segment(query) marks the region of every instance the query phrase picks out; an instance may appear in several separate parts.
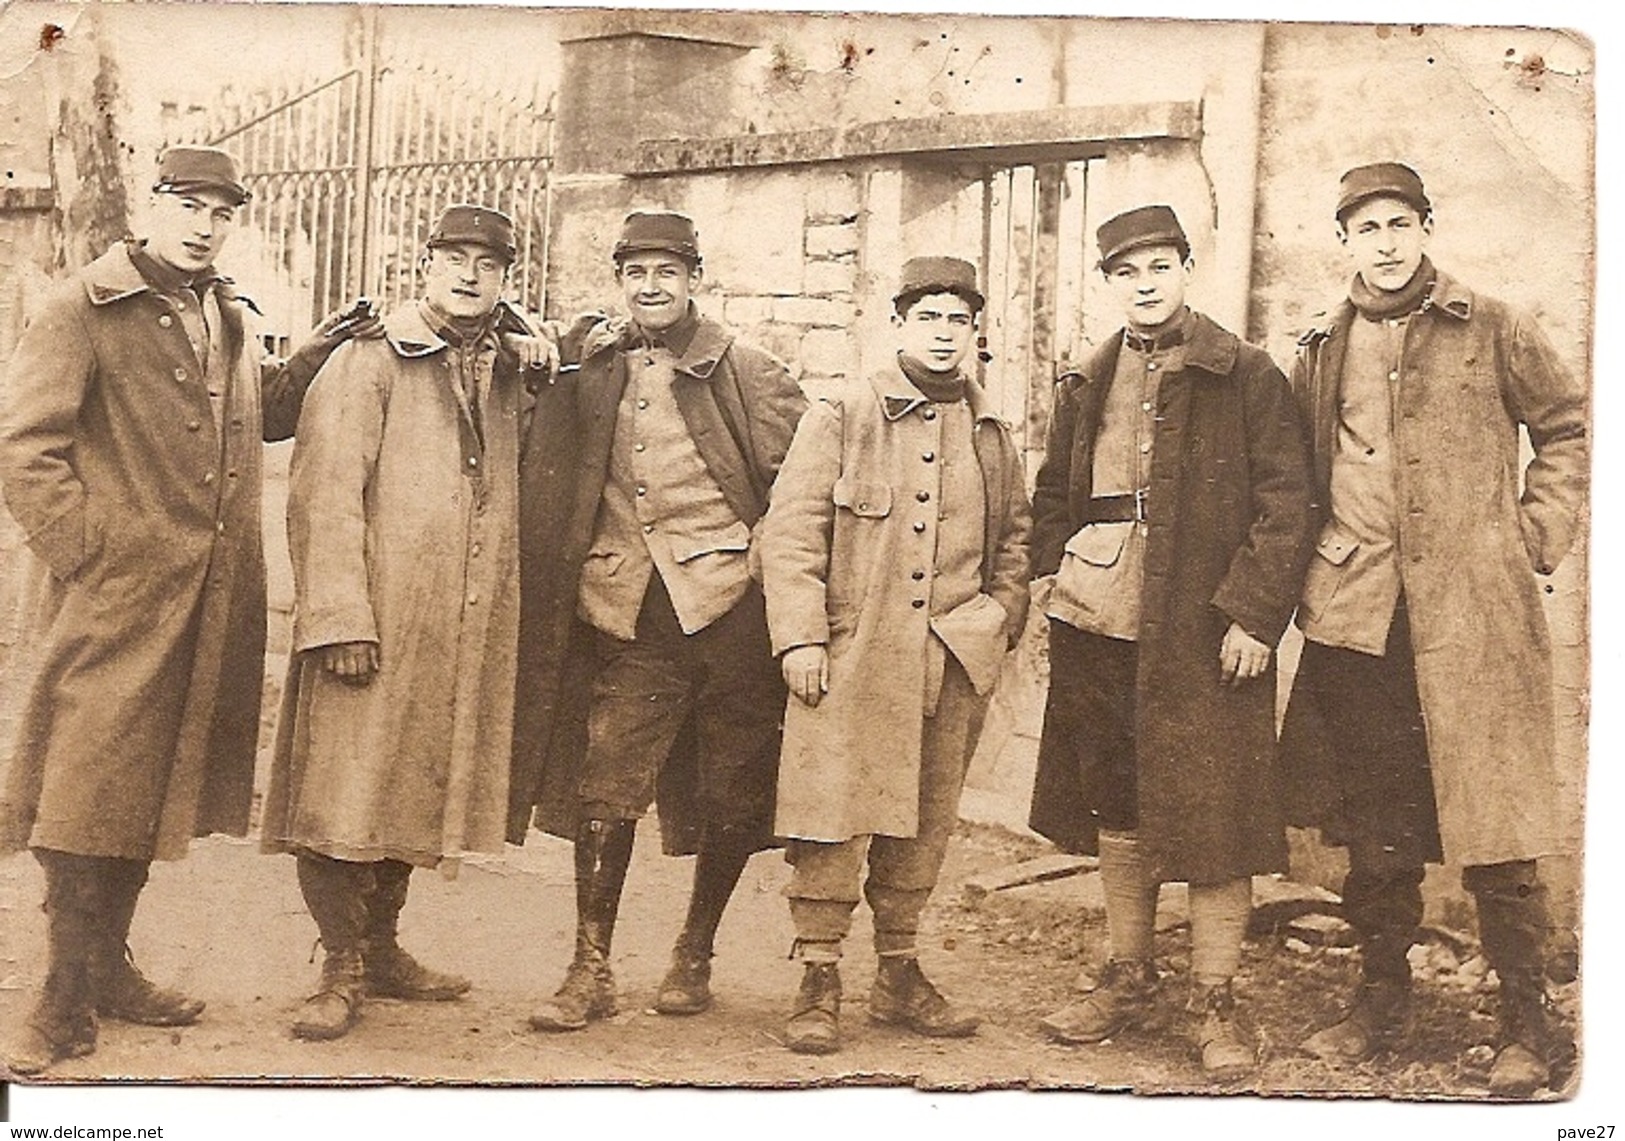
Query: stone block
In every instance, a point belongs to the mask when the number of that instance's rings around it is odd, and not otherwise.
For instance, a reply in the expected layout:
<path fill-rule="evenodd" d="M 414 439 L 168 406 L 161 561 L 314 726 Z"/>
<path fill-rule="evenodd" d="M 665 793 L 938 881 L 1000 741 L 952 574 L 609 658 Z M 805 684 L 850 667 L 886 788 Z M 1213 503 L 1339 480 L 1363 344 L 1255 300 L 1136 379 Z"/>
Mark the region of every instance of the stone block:
<path fill-rule="evenodd" d="M 723 318 L 726 323 L 737 328 L 744 328 L 767 323 L 772 320 L 773 298 L 746 295 L 726 297 L 723 311 Z"/>
<path fill-rule="evenodd" d="M 846 223 L 855 221 L 861 212 L 861 185 L 859 177 L 850 171 L 831 171 L 807 179 L 807 217 L 812 221 Z"/>
<path fill-rule="evenodd" d="M 773 305 L 774 321 L 816 327 L 845 329 L 850 327 L 856 319 L 856 307 L 851 302 L 809 297 L 796 296 L 775 298 Z"/>
<path fill-rule="evenodd" d="M 857 225 L 848 223 L 814 224 L 806 226 L 805 239 L 806 254 L 813 258 L 830 258 L 856 254 L 859 249 L 859 238 Z"/>
<path fill-rule="evenodd" d="M 805 264 L 803 276 L 803 287 L 806 294 L 819 297 L 835 295 L 851 297 L 855 291 L 858 279 L 858 271 L 855 261 L 810 261 Z"/>
<path fill-rule="evenodd" d="M 851 337 L 843 331 L 836 329 L 812 329 L 801 338 L 798 357 L 803 369 L 809 374 L 825 376 L 852 376 L 857 370 L 857 352 Z"/>

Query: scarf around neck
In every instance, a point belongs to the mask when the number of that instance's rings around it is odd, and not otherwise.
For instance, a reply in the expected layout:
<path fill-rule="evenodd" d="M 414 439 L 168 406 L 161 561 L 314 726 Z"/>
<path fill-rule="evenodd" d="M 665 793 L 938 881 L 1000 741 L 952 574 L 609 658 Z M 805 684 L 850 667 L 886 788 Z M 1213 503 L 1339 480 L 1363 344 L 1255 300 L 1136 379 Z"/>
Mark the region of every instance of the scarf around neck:
<path fill-rule="evenodd" d="M 1349 290 L 1349 300 L 1361 315 L 1368 320 L 1376 321 L 1409 314 L 1421 308 L 1431 295 L 1437 276 L 1435 268 L 1427 256 L 1423 255 L 1417 270 L 1409 282 L 1397 291 L 1373 290 L 1358 273 L 1352 279 Z"/>
<path fill-rule="evenodd" d="M 912 385 L 934 403 L 951 403 L 965 397 L 965 380 L 962 373 L 957 370 L 949 374 L 936 373 L 903 352 L 898 352 L 897 359 L 901 370 Z"/>

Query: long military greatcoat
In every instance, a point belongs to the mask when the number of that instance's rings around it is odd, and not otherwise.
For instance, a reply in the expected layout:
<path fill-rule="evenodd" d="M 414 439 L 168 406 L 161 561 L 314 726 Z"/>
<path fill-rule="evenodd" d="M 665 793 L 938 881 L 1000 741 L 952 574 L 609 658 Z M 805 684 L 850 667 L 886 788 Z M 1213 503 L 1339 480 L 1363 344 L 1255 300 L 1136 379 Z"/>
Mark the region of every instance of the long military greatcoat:
<path fill-rule="evenodd" d="M 776 654 L 800 645 L 825 645 L 829 656 L 829 689 L 816 707 L 788 699 L 775 828 L 782 836 L 833 842 L 869 833 L 911 838 L 918 830 L 924 706 L 924 668 L 932 616 L 914 600 L 929 593 L 935 560 L 920 555 L 922 513 L 936 514 L 939 505 L 915 500 L 936 434 L 928 404 L 894 366 L 811 408 L 798 429 L 763 526 L 761 547 L 769 625 Z M 1032 523 L 1019 457 L 1006 426 L 987 408 L 981 390 L 968 381 L 974 451 L 985 493 L 980 594 L 952 613 L 968 643 L 984 646 L 968 670 L 979 696 L 990 694 L 1003 653 L 1019 638 L 1028 609 L 1027 542 Z"/>
<path fill-rule="evenodd" d="M 1572 545 L 1587 484 L 1586 387 L 1564 368 L 1539 328 L 1522 314 L 1439 273 L 1429 303 L 1406 323 L 1394 416 L 1400 567 L 1445 857 L 1471 866 L 1559 852 L 1562 829 L 1555 817 L 1557 776 L 1549 637 L 1536 573 L 1551 573 Z M 1318 524 L 1327 523 L 1343 356 L 1355 310 L 1346 302 L 1303 338 L 1292 384 L 1312 434 Z M 1290 706 L 1282 741 L 1295 823 L 1323 823 L 1321 766 L 1335 762 L 1318 726 L 1301 723 Z M 1520 483 L 1519 424 L 1526 426 L 1535 454 Z"/>
<path fill-rule="evenodd" d="M 218 431 L 199 360 L 171 303 L 147 285 L 121 244 L 53 292 L 21 337 L 0 404 L 0 475 L 7 503 L 48 572 L 29 638 L 38 663 L 10 756 L 0 808 L 0 851 L 32 844 L 81 854 L 138 859 L 179 858 L 194 835 L 246 832 L 250 814 L 266 632 L 266 587 L 260 523 L 262 442 L 292 435 L 304 389 L 284 370 L 263 377 L 244 302 L 225 283 L 217 287 L 229 381 Z"/>
<path fill-rule="evenodd" d="M 506 821 L 518 621 L 518 460 L 524 392 L 513 359 L 503 352 L 482 379 L 478 422 L 454 377 L 451 350 L 412 303 L 385 318 L 385 339 L 350 342 L 333 355 L 310 389 L 295 445 L 288 512 L 296 591 L 294 647 L 262 824 L 267 851 L 307 848 L 346 860 L 393 858 L 424 866 L 468 852 L 501 851 Z M 377 642 L 382 665 L 368 686 L 350 685 L 323 669 L 319 647 L 350 642 Z"/>
<path fill-rule="evenodd" d="M 1275 669 L 1233 688 L 1221 682 L 1219 647 L 1232 620 L 1272 648 L 1280 640 L 1296 603 L 1312 540 L 1308 459 L 1304 437 L 1286 380 L 1266 354 L 1198 314 L 1182 367 L 1160 380 L 1147 508 L 1142 614 L 1138 640 L 1135 725 L 1139 830 L 1159 879 L 1208 883 L 1285 869 L 1286 845 L 1275 745 Z M 1122 343 L 1120 335 L 1107 342 L 1080 371 L 1059 381 L 1047 448 L 1034 493 L 1033 575 L 1056 573 L 1067 541 L 1082 526 L 1091 492 L 1095 440 Z M 1082 787 L 1071 751 L 1040 750 L 1030 821 L 1034 829 L 1069 850 L 1095 851 L 1092 791 Z"/>

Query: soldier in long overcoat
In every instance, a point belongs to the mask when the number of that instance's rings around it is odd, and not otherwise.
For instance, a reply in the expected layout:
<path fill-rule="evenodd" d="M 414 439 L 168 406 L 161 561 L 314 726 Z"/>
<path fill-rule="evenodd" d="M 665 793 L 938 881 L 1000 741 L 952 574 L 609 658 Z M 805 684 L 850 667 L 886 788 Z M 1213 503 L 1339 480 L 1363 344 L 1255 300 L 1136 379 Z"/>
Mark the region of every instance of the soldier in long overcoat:
<path fill-rule="evenodd" d="M 955 828 L 962 785 L 1005 654 L 1019 638 L 1029 605 L 1026 571 L 1030 513 L 1018 451 L 978 384 L 961 372 L 984 301 L 973 264 L 953 257 L 918 257 L 904 264 L 894 302 L 894 363 L 818 403 L 802 418 L 763 526 L 762 555 L 770 631 L 789 689 L 775 823 L 795 870 L 788 891 L 804 978 L 787 1026 L 786 1043 L 796 1052 L 827 1053 L 839 1047 L 839 959 L 861 891 L 873 910 L 877 968 L 869 1015 L 932 1037 L 974 1033 L 979 1020 L 943 998 L 918 964 L 918 927 Z"/>
<path fill-rule="evenodd" d="M 31 647 L 38 658 L 0 796 L 0 851 L 31 847 L 46 873 L 49 960 L 43 993 L 6 1059 L 13 1073 L 26 1074 L 95 1049 L 96 1017 L 170 1026 L 195 1022 L 204 1003 L 152 984 L 127 960 L 126 939 L 151 860 L 181 858 L 194 835 L 246 833 L 249 822 L 266 640 L 266 584 L 261 535 L 261 446 L 292 435 L 309 378 L 347 329 L 335 318 L 283 368 L 262 368 L 252 324 L 254 307 L 213 265 L 248 194 L 229 155 L 210 148 L 174 147 L 163 155 L 142 239 L 115 246 L 47 297 L 17 345 L 0 406 L 0 477 L 8 505 L 45 570 Z"/>
<path fill-rule="evenodd" d="M 1308 1039 L 1309 1051 L 1336 1060 L 1363 1059 L 1401 1032 L 1411 991 L 1407 951 L 1418 935 L 1424 865 L 1447 857 L 1464 865 L 1463 884 L 1475 898 L 1483 946 L 1500 982 L 1498 1055 L 1489 1079 L 1493 1093 L 1526 1097 L 1566 1069 L 1573 1046 L 1544 993 L 1542 950 L 1549 922 L 1536 859 L 1561 852 L 1551 661 L 1540 587 L 1572 545 L 1586 486 L 1586 393 L 1530 318 L 1437 270 L 1425 253 L 1433 212 L 1419 176 L 1408 165 L 1386 162 L 1354 168 L 1343 177 L 1335 216 L 1355 270 L 1347 296 L 1301 340 L 1293 381 L 1312 439 L 1319 539 L 1297 615 L 1306 643 L 1281 733 L 1294 822 L 1314 826 L 1350 852 L 1343 907 L 1361 937 L 1363 981 L 1346 1018 Z M 1519 427 L 1525 428 L 1534 454 L 1519 476 Z"/>
<path fill-rule="evenodd" d="M 1309 479 L 1305 443 L 1286 380 L 1266 355 L 1183 304 L 1191 263 L 1186 235 L 1170 207 L 1155 204 L 1118 215 L 1099 227 L 1100 266 L 1128 321 L 1077 374 L 1062 378 L 1034 498 L 1033 575 L 1049 579 L 1051 677 L 1031 812 L 1032 827 L 1067 849 L 1100 855 L 1112 955 L 1096 992 L 1042 1021 L 1044 1032 L 1066 1043 L 1097 1042 L 1144 1020 L 1156 982 L 1151 937 L 1158 884 L 1172 879 L 1190 882 L 1194 1008 L 1203 1014 L 1197 1037 L 1205 1070 L 1219 1080 L 1250 1069 L 1254 1051 L 1232 1017 L 1231 978 L 1237 970 L 1253 875 L 1285 870 L 1286 844 L 1275 753 L 1273 652 L 1290 618 L 1309 551 Z"/>
<path fill-rule="evenodd" d="M 296 594 L 291 665 L 262 825 L 266 851 L 295 853 L 300 885 L 326 954 L 320 987 L 295 1018 L 295 1035 L 326 1040 L 347 1033 L 359 1014 L 363 992 L 420 1001 L 457 998 L 469 981 L 425 968 L 399 946 L 395 933 L 413 870 L 472 853 L 501 852 L 506 826 L 518 624 L 518 460 L 526 395 L 517 358 L 503 343 L 499 303 L 515 253 L 512 222 L 501 212 L 458 204 L 440 215 L 423 258 L 423 296 L 386 315 L 382 339 L 347 344 L 328 361 L 309 391 L 295 444 L 287 509 Z"/>
<path fill-rule="evenodd" d="M 536 824 L 574 841 L 578 917 L 575 953 L 560 989 L 529 1020 L 537 1031 L 571 1031 L 615 1012 L 617 999 L 608 957 L 637 822 L 657 797 L 669 852 L 697 854 L 690 906 L 654 1007 L 664 1014 L 693 1014 L 708 1008 L 714 935 L 749 856 L 769 843 L 784 691 L 769 645 L 752 549 L 768 495 L 806 401 L 784 364 L 699 312 L 690 295 L 703 278 L 694 221 L 677 213 L 638 211 L 627 216 L 612 256 L 630 320 L 598 321 L 564 339 L 562 389 L 575 404 L 576 441 L 536 438 L 525 456 L 524 691 L 516 732 L 516 778 L 537 803 Z"/>

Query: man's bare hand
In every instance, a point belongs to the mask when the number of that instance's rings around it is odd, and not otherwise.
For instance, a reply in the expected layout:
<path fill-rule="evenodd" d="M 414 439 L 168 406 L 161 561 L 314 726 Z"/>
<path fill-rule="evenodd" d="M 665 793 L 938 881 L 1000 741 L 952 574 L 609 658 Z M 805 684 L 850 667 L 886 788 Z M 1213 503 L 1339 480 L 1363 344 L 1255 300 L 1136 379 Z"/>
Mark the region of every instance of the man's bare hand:
<path fill-rule="evenodd" d="M 828 692 L 828 657 L 826 647 L 822 645 L 807 645 L 794 648 L 785 653 L 781 661 L 781 667 L 786 684 L 792 694 L 805 705 L 815 708 L 819 703 L 823 694 Z"/>
<path fill-rule="evenodd" d="M 358 686 L 368 685 L 378 670 L 380 661 L 378 644 L 374 642 L 352 642 L 326 646 L 321 649 L 323 669 L 338 676 L 346 684 Z"/>
<path fill-rule="evenodd" d="M 551 375 L 557 371 L 559 356 L 556 345 L 545 336 L 535 336 L 506 331 L 501 337 L 504 348 L 515 356 L 521 370 L 538 370 Z"/>
<path fill-rule="evenodd" d="M 326 317 L 313 332 L 313 337 L 337 344 L 348 339 L 377 339 L 384 335 L 383 317 L 369 298 L 358 297 L 351 305 Z"/>
<path fill-rule="evenodd" d="M 1235 686 L 1262 675 L 1268 666 L 1271 654 L 1270 647 L 1248 634 L 1239 624 L 1232 622 L 1223 639 L 1219 654 L 1222 682 Z"/>

